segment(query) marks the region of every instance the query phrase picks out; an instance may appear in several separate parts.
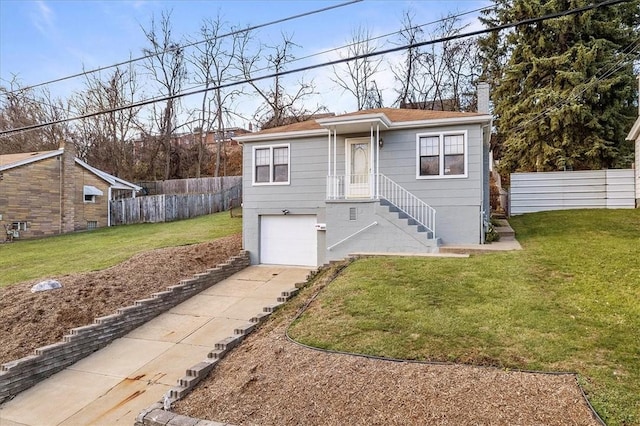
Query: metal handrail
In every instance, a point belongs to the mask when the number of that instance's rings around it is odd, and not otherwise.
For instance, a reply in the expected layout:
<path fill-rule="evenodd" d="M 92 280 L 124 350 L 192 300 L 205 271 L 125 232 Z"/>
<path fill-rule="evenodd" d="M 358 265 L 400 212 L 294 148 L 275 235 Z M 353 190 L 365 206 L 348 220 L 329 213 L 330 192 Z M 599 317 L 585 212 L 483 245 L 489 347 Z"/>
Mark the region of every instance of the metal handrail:
<path fill-rule="evenodd" d="M 428 230 L 432 232 L 434 239 L 436 236 L 436 210 L 432 207 L 414 195 L 398 184 L 382 174 L 379 173 L 378 196 L 388 201 Z"/>
<path fill-rule="evenodd" d="M 327 248 L 327 250 L 331 251 L 332 249 L 348 240 L 353 237 L 378 224 L 378 223 L 379 222 L 375 221 L 374 222 L 368 225 L 352 234 L 332 245 Z"/>

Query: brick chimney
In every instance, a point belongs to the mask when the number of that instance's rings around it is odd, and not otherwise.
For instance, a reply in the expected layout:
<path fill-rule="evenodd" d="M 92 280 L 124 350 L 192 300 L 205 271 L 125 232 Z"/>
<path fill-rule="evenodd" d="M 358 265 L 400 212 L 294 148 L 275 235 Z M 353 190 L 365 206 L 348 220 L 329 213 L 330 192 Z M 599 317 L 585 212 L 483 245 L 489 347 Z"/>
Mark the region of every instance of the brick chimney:
<path fill-rule="evenodd" d="M 484 114 L 489 114 L 489 92 L 490 88 L 489 83 L 482 81 L 477 84 L 477 112 Z"/>
<path fill-rule="evenodd" d="M 59 148 L 63 151 L 61 161 L 61 233 L 73 232 L 75 229 L 76 181 L 75 155 L 76 156 L 75 148 L 72 142 L 66 142 L 62 141 Z"/>

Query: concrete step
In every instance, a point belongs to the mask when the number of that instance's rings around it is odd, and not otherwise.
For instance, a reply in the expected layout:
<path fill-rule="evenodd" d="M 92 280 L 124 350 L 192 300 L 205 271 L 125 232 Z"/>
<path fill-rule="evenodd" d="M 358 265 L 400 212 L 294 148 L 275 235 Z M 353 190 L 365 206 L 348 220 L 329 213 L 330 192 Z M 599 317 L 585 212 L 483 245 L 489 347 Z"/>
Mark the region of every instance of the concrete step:
<path fill-rule="evenodd" d="M 515 239 L 515 234 L 514 230 L 510 227 L 509 226 L 507 227 L 496 227 L 494 228 L 500 237 L 500 240 L 505 241 L 511 241 Z"/>

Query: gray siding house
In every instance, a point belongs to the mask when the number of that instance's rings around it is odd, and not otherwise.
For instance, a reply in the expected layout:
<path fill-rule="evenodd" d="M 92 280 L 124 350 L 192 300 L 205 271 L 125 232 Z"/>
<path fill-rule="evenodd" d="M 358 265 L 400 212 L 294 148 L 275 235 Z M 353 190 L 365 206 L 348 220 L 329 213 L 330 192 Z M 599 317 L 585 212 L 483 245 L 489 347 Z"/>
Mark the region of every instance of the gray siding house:
<path fill-rule="evenodd" d="M 237 138 L 243 145 L 243 228 L 244 248 L 249 251 L 252 263 L 316 266 L 357 253 L 422 253 L 437 252 L 441 244 L 478 244 L 484 242 L 484 229 L 489 213 L 489 139 L 491 116 L 486 113 L 469 113 L 382 108 L 307 121 L 270 129 Z"/>

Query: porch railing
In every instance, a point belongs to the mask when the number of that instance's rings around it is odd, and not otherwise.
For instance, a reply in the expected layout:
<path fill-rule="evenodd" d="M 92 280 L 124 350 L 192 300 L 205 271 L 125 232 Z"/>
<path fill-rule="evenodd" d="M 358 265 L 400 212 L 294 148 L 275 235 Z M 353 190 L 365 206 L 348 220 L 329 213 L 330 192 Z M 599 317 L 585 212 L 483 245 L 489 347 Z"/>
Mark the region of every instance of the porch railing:
<path fill-rule="evenodd" d="M 374 186 L 375 180 L 375 175 L 371 174 L 364 175 L 345 175 L 327 176 L 327 199 L 336 200 L 351 198 L 375 198 Z"/>
<path fill-rule="evenodd" d="M 337 175 L 327 176 L 327 200 L 357 199 L 385 199 L 411 218 L 431 232 L 435 239 L 436 231 L 436 210 L 398 184 L 382 174 L 370 174 L 368 175 Z"/>
<path fill-rule="evenodd" d="M 431 232 L 434 239 L 436 236 L 436 210 L 432 207 L 384 175 L 379 173 L 378 178 L 378 197 L 388 201 L 417 222 L 418 225 L 424 226 L 427 230 Z"/>

